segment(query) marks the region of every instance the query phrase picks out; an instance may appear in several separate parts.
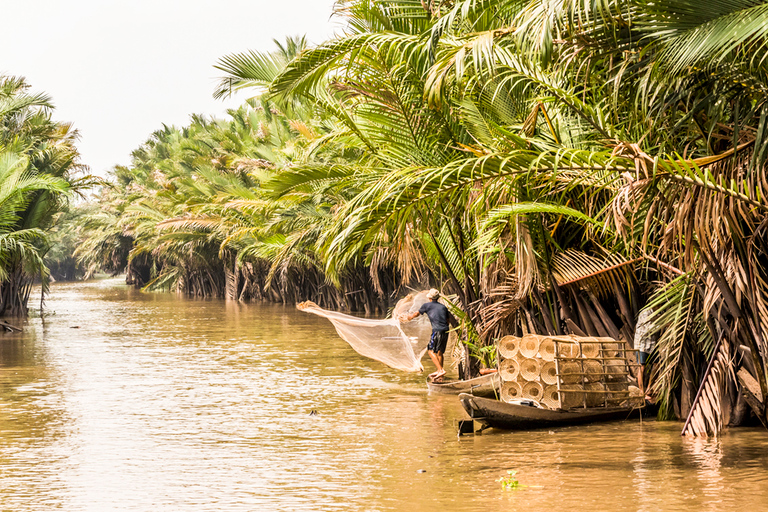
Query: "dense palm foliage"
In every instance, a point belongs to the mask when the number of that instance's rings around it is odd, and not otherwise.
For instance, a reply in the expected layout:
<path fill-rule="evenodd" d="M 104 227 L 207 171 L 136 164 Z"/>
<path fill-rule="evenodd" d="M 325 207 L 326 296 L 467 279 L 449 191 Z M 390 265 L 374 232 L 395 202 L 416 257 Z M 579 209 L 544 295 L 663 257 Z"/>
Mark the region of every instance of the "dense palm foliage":
<path fill-rule="evenodd" d="M 455 297 L 469 343 L 476 351 L 506 333 L 576 333 L 632 340 L 639 309 L 652 306 L 658 333 L 654 386 L 664 417 L 692 415 L 692 432 L 718 431 L 723 424 L 743 422 L 747 405 L 764 423 L 768 350 L 768 236 L 766 163 L 768 159 L 765 49 L 768 5 L 758 1 L 616 0 L 350 0 L 337 2 L 337 13 L 348 21 L 345 35 L 310 49 L 293 40 L 272 54 L 251 53 L 225 57 L 217 67 L 225 73 L 216 95 L 253 86 L 260 96 L 221 122 L 196 118 L 188 128 L 162 130 L 135 153 L 132 168 L 118 172 L 119 185 L 107 196 L 113 207 L 100 225 L 101 250 L 83 251 L 94 262 L 125 260 L 151 268 L 150 285 L 169 285 L 188 292 L 292 300 L 323 297 L 325 305 L 355 307 L 359 291 L 367 310 L 386 306 L 387 297 L 409 283 L 433 281 Z M 133 243 L 129 253 L 118 237 L 128 237 Z M 469 355 L 463 371 L 473 372 Z"/>
<path fill-rule="evenodd" d="M 77 183 L 70 179 L 70 173 L 78 168 L 77 162 L 78 154 L 74 144 L 76 134 L 68 124 L 58 123 L 52 120 L 50 99 L 45 95 L 29 93 L 29 87 L 22 78 L 0 77 L 0 315 L 16 316 L 25 315 L 33 281 L 36 276 L 47 283 L 48 271 L 43 259 L 49 247 L 45 230 L 51 226 L 54 216 L 63 205 L 67 194 Z"/>

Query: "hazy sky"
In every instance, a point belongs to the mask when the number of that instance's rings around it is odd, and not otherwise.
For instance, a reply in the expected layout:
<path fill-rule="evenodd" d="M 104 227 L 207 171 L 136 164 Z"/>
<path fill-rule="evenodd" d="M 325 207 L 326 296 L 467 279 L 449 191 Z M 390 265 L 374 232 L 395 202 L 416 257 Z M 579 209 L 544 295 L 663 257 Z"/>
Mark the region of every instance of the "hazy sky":
<path fill-rule="evenodd" d="M 79 147 L 84 162 L 94 174 L 104 175 L 115 164 L 128 164 L 131 152 L 163 124 L 186 125 L 192 112 L 223 116 L 226 109 L 240 104 L 249 95 L 245 91 L 226 101 L 212 99 L 212 92 L 220 72 L 212 67 L 221 56 L 247 50 L 270 51 L 275 47 L 271 39 L 284 40 L 285 36 L 306 35 L 311 42 L 318 43 L 331 37 L 340 27 L 340 20 L 331 18 L 333 0 L 134 0 L 128 1 L 100 0 L 3 0 L 0 10 L 3 20 L 0 36 L 0 74 L 26 77 L 34 92 L 44 92 L 52 96 L 55 106 L 54 119 L 73 122 L 81 136 Z"/>

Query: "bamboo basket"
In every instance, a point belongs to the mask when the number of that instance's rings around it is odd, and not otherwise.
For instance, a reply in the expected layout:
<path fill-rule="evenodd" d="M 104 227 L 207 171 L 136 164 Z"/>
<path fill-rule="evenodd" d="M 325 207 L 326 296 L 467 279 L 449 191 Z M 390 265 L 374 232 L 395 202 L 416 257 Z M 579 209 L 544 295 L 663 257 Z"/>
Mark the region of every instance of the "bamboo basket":
<path fill-rule="evenodd" d="M 583 338 L 579 343 L 580 346 L 581 356 L 585 358 L 595 358 L 600 355 L 601 347 L 601 343 L 597 341 L 597 338 Z"/>
<path fill-rule="evenodd" d="M 604 373 L 606 373 L 606 379 L 612 381 L 621 381 L 626 380 L 629 372 L 625 361 L 620 359 L 609 359 L 604 361 Z"/>
<path fill-rule="evenodd" d="M 540 344 L 540 338 L 536 335 L 528 334 L 523 337 L 519 346 L 519 351 L 521 355 L 527 358 L 531 358 L 535 357 L 538 353 Z"/>
<path fill-rule="evenodd" d="M 542 360 L 549 362 L 554 361 L 556 353 L 555 341 L 550 338 L 543 338 L 540 343 L 538 353 Z"/>
<path fill-rule="evenodd" d="M 524 385 L 522 391 L 522 395 L 524 399 L 530 399 L 539 402 L 542 400 L 544 390 L 542 384 L 534 381 L 535 382 L 529 382 Z"/>
<path fill-rule="evenodd" d="M 502 381 L 517 381 L 520 371 L 520 365 L 518 361 L 514 359 L 506 359 L 499 365 L 499 371 L 500 377 Z"/>
<path fill-rule="evenodd" d="M 541 371 L 541 365 L 537 359 L 524 359 L 520 364 L 520 375 L 524 380 L 529 381 L 535 381 L 539 379 Z"/>
<path fill-rule="evenodd" d="M 605 389 L 605 385 L 600 382 L 593 382 L 585 385 L 585 391 L 592 391 L 595 393 L 586 393 L 586 403 L 588 407 L 596 407 L 600 406 L 605 405 L 606 398 Z"/>
<path fill-rule="evenodd" d="M 521 341 L 519 337 L 509 335 L 502 337 L 498 344 L 498 352 L 502 359 L 508 359 L 512 358 L 516 356 L 519 350 L 520 341 Z"/>
<path fill-rule="evenodd" d="M 582 382 L 582 375 L 581 377 L 582 370 L 580 364 L 572 361 L 559 363 L 559 372 L 560 382 L 563 384 L 574 384 Z"/>
<path fill-rule="evenodd" d="M 584 402 L 584 387 L 578 384 L 567 384 L 561 386 L 560 393 L 559 392 L 561 406 L 560 407 L 564 409 L 569 409 L 583 406 Z"/>
<path fill-rule="evenodd" d="M 558 340 L 557 346 L 558 352 L 559 357 L 566 358 L 578 358 L 580 354 L 579 345 L 574 342 L 564 342 Z"/>
<path fill-rule="evenodd" d="M 541 366 L 540 377 L 542 382 L 547 385 L 552 385 L 557 384 L 558 375 L 556 366 L 554 362 L 548 362 Z"/>
<path fill-rule="evenodd" d="M 627 381 L 623 382 L 607 382 L 605 385 L 605 389 L 611 392 L 607 394 L 607 399 L 614 402 L 626 399 L 629 395 L 629 387 Z"/>
<path fill-rule="evenodd" d="M 603 366 L 600 361 L 592 360 L 584 360 L 580 362 L 583 364 L 583 369 L 584 377 L 586 382 L 596 382 L 602 380 L 603 376 Z"/>
<path fill-rule="evenodd" d="M 541 401 L 546 406 L 551 409 L 556 409 L 560 408 L 560 396 L 556 385 L 551 385 L 544 388 L 543 395 Z"/>
<path fill-rule="evenodd" d="M 501 400 L 505 402 L 510 402 L 522 398 L 522 387 L 517 382 L 512 381 L 508 382 L 503 382 L 501 386 L 500 392 Z"/>

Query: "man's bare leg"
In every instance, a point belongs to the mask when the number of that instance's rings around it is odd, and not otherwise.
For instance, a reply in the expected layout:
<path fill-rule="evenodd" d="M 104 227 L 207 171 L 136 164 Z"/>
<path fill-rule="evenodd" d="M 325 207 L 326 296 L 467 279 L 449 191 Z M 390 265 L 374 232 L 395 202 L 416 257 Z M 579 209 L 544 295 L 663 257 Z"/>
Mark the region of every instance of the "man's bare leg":
<path fill-rule="evenodd" d="M 428 351 L 429 355 L 438 370 L 429 375 L 431 378 L 436 379 L 442 377 L 446 373 L 443 367 L 443 363 L 444 359 L 443 353 L 436 353 L 432 351 Z"/>
<path fill-rule="evenodd" d="M 439 370 L 438 369 L 437 377 L 442 377 L 446 372 L 444 369 L 443 365 L 444 361 L 444 352 L 440 352 L 436 354 L 439 364 L 438 366 Z"/>

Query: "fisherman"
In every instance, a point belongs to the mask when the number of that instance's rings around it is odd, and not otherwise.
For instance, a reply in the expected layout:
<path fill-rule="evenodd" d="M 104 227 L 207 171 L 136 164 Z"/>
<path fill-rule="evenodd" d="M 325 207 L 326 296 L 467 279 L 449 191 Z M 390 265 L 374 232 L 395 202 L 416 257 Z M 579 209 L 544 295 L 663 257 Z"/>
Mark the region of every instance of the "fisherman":
<path fill-rule="evenodd" d="M 439 291 L 433 288 L 428 291 L 427 296 L 430 302 L 425 302 L 418 311 L 410 314 L 401 316 L 400 321 L 405 322 L 412 320 L 421 314 L 426 314 L 430 321 L 432 328 L 432 332 L 428 348 L 429 354 L 437 369 L 437 370 L 429 375 L 430 380 L 437 380 L 443 377 L 446 372 L 443 367 L 444 355 L 447 344 L 449 327 L 458 325 L 456 320 L 444 305 L 438 302 L 440 295 Z"/>
<path fill-rule="evenodd" d="M 652 322 L 653 310 L 650 308 L 644 308 L 639 313 L 635 330 L 634 347 L 637 351 L 637 358 L 640 366 L 637 374 L 638 386 L 645 394 L 645 399 L 652 402 L 652 397 L 648 394 L 648 390 L 650 383 L 650 374 L 646 375 L 648 361 L 650 354 L 654 348 L 656 340 L 656 325 Z"/>

